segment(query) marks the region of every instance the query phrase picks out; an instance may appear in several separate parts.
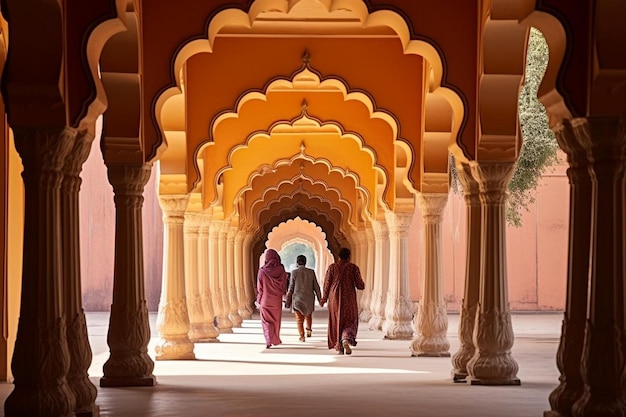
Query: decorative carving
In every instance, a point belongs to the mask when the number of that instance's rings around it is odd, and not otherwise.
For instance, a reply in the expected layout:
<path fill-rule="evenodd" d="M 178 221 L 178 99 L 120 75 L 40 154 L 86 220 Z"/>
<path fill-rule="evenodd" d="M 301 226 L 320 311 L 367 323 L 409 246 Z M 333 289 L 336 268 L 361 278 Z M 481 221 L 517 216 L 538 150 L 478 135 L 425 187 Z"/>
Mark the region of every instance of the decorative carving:
<path fill-rule="evenodd" d="M 413 310 L 411 301 L 407 294 L 395 296 L 389 291 L 385 306 L 385 319 L 382 325 L 382 329 L 385 339 L 398 340 L 409 340 L 413 337 L 414 331 L 412 327 Z"/>
<path fill-rule="evenodd" d="M 519 385 L 520 381 L 516 376 L 518 369 L 518 365 L 511 355 L 510 350 L 513 345 L 514 338 L 509 310 L 500 310 L 492 309 L 484 311 L 479 308 L 475 330 L 474 338 L 476 345 L 476 351 L 474 357 L 467 363 L 468 379 L 472 385 Z"/>
<path fill-rule="evenodd" d="M 417 335 L 413 340 L 410 348 L 412 352 L 412 356 L 441 357 L 446 357 L 450 356 L 449 350 L 450 346 L 447 337 L 448 322 L 447 317 L 447 311 L 445 305 L 437 302 L 425 302 L 423 301 L 420 306 L 417 322 Z"/>
<path fill-rule="evenodd" d="M 467 368 L 467 364 L 475 354 L 475 348 L 473 342 L 473 335 L 474 325 L 477 309 L 477 304 L 467 306 L 464 298 L 460 316 L 459 331 L 458 330 L 460 345 L 459 349 L 452 357 L 453 371 L 452 371 L 454 381 L 464 380 L 468 376 Z"/>
<path fill-rule="evenodd" d="M 474 163 L 471 165 L 473 177 L 479 182 L 481 202 L 486 205 L 493 206 L 499 205 L 502 206 L 505 204 L 507 194 L 506 190 L 514 171 L 515 164 L 512 162 L 504 162 L 490 163 L 483 162 L 479 163 Z"/>
<path fill-rule="evenodd" d="M 161 337 L 155 348 L 156 356 L 156 360 L 187 360 L 196 359 L 193 352 L 194 346 L 188 337 L 189 325 L 186 301 L 184 297 L 180 299 L 167 302 L 162 302 L 159 307 L 157 327 Z"/>

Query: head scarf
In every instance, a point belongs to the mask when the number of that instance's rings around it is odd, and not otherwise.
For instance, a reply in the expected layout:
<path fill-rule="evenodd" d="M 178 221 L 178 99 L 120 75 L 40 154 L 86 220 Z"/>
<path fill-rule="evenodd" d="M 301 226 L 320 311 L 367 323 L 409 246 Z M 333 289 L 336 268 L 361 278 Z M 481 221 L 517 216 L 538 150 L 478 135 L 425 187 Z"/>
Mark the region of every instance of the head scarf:
<path fill-rule="evenodd" d="M 285 271 L 280 258 L 279 254 L 273 249 L 268 249 L 265 255 L 265 265 L 261 268 L 266 275 L 272 278 L 280 278 Z"/>

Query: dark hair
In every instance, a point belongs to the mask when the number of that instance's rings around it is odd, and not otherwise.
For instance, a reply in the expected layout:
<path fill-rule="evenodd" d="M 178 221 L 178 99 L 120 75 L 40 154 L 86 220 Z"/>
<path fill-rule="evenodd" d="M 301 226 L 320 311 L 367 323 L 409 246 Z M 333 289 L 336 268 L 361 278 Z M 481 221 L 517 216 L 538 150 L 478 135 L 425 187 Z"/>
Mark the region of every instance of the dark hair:
<path fill-rule="evenodd" d="M 297 258 L 297 264 L 300 265 L 306 265 L 306 260 L 307 262 L 306 256 L 302 255 L 298 255 Z"/>
<path fill-rule="evenodd" d="M 345 248 L 341 248 L 339 252 L 339 258 L 342 260 L 346 260 L 350 259 L 351 252 L 350 249 L 343 247 Z"/>

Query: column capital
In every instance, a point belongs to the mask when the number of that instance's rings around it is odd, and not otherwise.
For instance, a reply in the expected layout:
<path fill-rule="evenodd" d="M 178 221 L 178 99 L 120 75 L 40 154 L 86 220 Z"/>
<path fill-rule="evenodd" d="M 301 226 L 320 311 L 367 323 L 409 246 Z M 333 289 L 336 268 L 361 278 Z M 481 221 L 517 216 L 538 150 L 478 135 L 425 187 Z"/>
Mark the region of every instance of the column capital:
<path fill-rule="evenodd" d="M 441 224 L 444 210 L 448 200 L 448 194 L 438 193 L 418 193 L 418 202 L 422 210 L 422 214 L 425 224 Z"/>
<path fill-rule="evenodd" d="M 514 161 L 500 161 L 496 162 L 472 162 L 471 166 L 473 177 L 479 182 L 481 201 L 489 205 L 504 205 L 506 198 L 507 187 L 514 173 L 515 165 Z"/>
<path fill-rule="evenodd" d="M 374 235 L 375 239 L 387 239 L 388 237 L 388 226 L 386 222 L 384 221 L 379 220 L 375 220 L 371 222 L 372 224 L 372 228 Z"/>
<path fill-rule="evenodd" d="M 391 234 L 397 234 L 401 236 L 401 237 L 408 236 L 409 228 L 411 224 L 413 217 L 413 213 L 406 213 L 387 212 L 385 215 L 388 229 Z"/>
<path fill-rule="evenodd" d="M 201 213 L 197 212 L 188 211 L 184 213 L 184 232 L 187 234 L 198 234 L 202 221 L 202 217 Z"/>
<path fill-rule="evenodd" d="M 168 217 L 179 217 L 183 218 L 188 204 L 189 196 L 185 194 L 173 195 L 159 195 L 159 203 L 164 213 Z"/>
<path fill-rule="evenodd" d="M 473 177 L 472 170 L 470 164 L 466 163 L 458 163 L 457 166 L 457 173 L 459 181 L 462 185 L 464 196 L 465 203 L 469 206 L 480 206 L 479 187 L 477 180 Z"/>

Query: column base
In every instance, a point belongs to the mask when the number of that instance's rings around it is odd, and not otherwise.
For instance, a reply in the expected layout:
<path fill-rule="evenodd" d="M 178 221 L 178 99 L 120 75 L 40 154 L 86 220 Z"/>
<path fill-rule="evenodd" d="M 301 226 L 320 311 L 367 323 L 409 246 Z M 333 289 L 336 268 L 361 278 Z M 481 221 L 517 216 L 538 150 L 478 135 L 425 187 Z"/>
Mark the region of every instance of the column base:
<path fill-rule="evenodd" d="M 153 375 L 142 377 L 102 377 L 100 380 L 100 387 L 125 387 L 148 386 L 156 386 L 156 377 Z M 77 417 L 80 415 L 76 413 Z"/>
<path fill-rule="evenodd" d="M 88 408 L 86 409 L 76 410 L 74 414 L 74 417 L 99 417 L 100 415 L 100 409 L 98 405 L 94 404 L 93 404 Z"/>
<path fill-rule="evenodd" d="M 521 381 L 517 378 L 509 379 L 481 379 L 469 377 L 468 376 L 467 381 L 472 385 L 496 386 L 505 385 L 517 386 L 521 385 Z"/>
<path fill-rule="evenodd" d="M 219 343 L 220 341 L 219 339 L 215 338 L 204 338 L 200 339 L 192 339 L 190 340 L 194 343 Z"/>
<path fill-rule="evenodd" d="M 555 410 L 551 410 L 547 411 L 544 411 L 543 417 L 566 417 L 562 415 L 562 414 Z"/>
<path fill-rule="evenodd" d="M 418 353 L 414 353 L 410 356 L 417 357 L 449 357 L 452 355 L 448 352 L 420 352 Z"/>
<path fill-rule="evenodd" d="M 468 374 L 466 373 L 464 373 L 452 371 L 452 376 L 453 382 L 458 383 L 466 383 L 467 381 Z"/>

